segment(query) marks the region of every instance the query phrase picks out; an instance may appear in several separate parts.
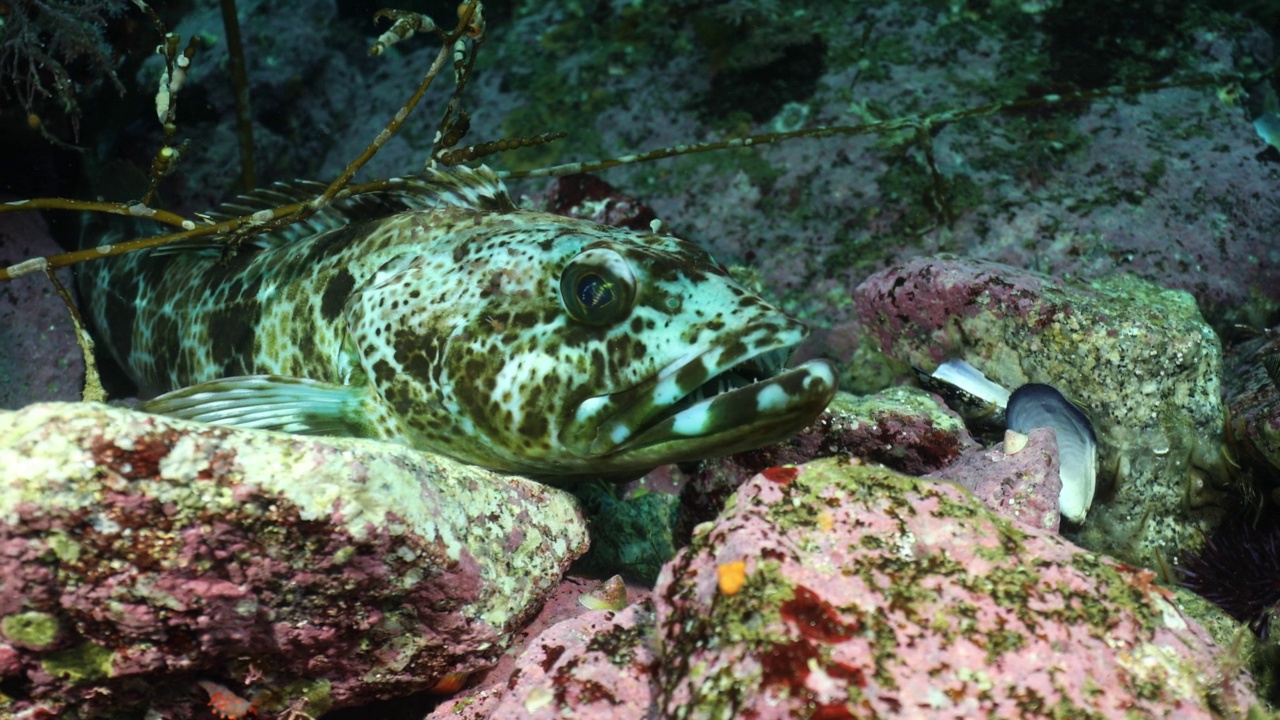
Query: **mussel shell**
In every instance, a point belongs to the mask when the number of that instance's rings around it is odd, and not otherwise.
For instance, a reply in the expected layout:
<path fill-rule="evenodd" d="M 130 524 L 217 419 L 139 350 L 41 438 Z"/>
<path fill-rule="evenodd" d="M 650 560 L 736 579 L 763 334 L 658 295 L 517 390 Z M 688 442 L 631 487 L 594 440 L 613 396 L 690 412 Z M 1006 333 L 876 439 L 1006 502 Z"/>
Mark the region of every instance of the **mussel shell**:
<path fill-rule="evenodd" d="M 1097 439 L 1093 426 L 1083 411 L 1064 397 L 1055 387 L 1046 384 L 1032 383 L 1020 387 L 1011 394 L 1006 411 L 1007 428 L 1024 434 L 1035 428 L 1048 427 L 1056 431 L 1062 487 L 1059 498 L 1060 512 L 1070 521 L 1078 524 L 1083 522 L 1093 499 L 1096 487 Z"/>

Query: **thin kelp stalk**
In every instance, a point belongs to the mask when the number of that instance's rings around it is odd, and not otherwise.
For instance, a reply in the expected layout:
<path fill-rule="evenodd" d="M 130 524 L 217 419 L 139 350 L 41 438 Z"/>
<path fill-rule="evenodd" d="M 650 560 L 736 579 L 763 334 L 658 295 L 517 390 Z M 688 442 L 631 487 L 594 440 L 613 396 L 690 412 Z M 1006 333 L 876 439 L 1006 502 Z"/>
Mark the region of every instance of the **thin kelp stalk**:
<path fill-rule="evenodd" d="M 221 11 L 228 44 L 229 66 L 234 93 L 242 170 L 241 177 L 242 190 L 247 193 L 257 186 L 252 123 L 247 74 L 235 0 L 220 0 Z"/>
<path fill-rule="evenodd" d="M 189 224 L 191 228 L 181 232 L 111 244 L 45 257 L 32 258 L 0 270 L 0 280 L 7 280 L 43 271 L 47 268 L 56 269 L 95 259 L 116 256 L 160 246 L 180 240 L 216 235 L 230 236 L 243 230 L 252 230 L 244 234 L 245 238 L 271 227 L 286 225 L 310 216 L 315 210 L 307 211 L 317 200 L 293 203 L 212 224 L 197 225 L 171 213 L 144 208 L 136 213 L 129 209 L 139 207 L 122 204 L 86 202 L 65 199 L 49 198 L 0 204 L 0 213 L 33 209 L 95 210 L 117 214 L 159 219 L 163 216 L 181 220 L 173 224 L 184 227 Z M 394 178 L 349 186 L 334 193 L 332 198 L 339 199 L 361 194 L 394 189 L 400 181 Z"/>
<path fill-rule="evenodd" d="M 350 180 L 402 126 L 452 54 L 456 56 L 464 51 L 460 46 L 463 35 L 476 39 L 484 31 L 480 1 L 474 0 L 459 7 L 459 23 L 451 33 L 437 32 L 443 40 L 443 46 L 417 89 L 395 116 L 362 153 L 348 164 L 340 176 L 327 186 L 324 192 L 307 202 L 294 203 L 212 224 L 201 225 L 174 213 L 149 207 L 147 203 L 109 203 L 58 198 L 43 198 L 0 203 L 0 213 L 49 209 L 90 211 L 152 219 L 184 229 L 180 232 L 90 248 L 47 257 L 33 258 L 0 270 L 0 280 L 6 280 L 37 272 L 73 265 L 89 260 L 119 255 L 163 245 L 179 240 L 215 235 L 229 236 L 228 243 L 240 242 L 255 234 L 278 228 L 306 219 L 338 198 L 388 189 L 395 186 L 395 178 L 349 186 Z M 413 34 L 387 31 L 375 44 L 370 54 L 380 54 L 380 50 Z M 419 16 L 418 27 L 436 30 L 436 25 L 424 16 Z M 392 30 L 401 22 L 397 19 Z M 459 80 L 465 82 L 465 73 Z"/>
<path fill-rule="evenodd" d="M 1062 94 L 1023 98 L 923 116 L 912 116 L 855 125 L 826 126 L 782 132 L 760 134 L 718 141 L 678 145 L 604 160 L 570 163 L 535 169 L 499 172 L 500 178 L 509 179 L 559 177 L 581 173 L 592 173 L 621 166 L 680 156 L 777 143 L 792 140 L 893 133 L 910 130 L 921 142 L 935 135 L 947 125 L 960 120 L 989 116 L 1010 111 L 1106 97 L 1119 97 L 1174 88 L 1187 88 L 1258 81 L 1270 73 L 1252 74 L 1205 74 L 1182 80 L 1117 86 Z"/>
<path fill-rule="evenodd" d="M 55 270 L 46 265 L 44 269 L 47 277 L 54 287 L 70 314 L 78 343 L 81 349 L 85 365 L 85 379 L 82 394 L 82 400 L 88 402 L 106 402 L 107 394 L 101 383 L 94 356 L 94 342 L 84 326 L 82 318 L 70 294 L 58 279 Z"/>
<path fill-rule="evenodd" d="M 279 214 L 260 223 L 254 221 L 251 233 L 238 233 L 232 242 L 241 242 L 253 234 L 274 229 L 307 219 L 336 199 L 359 170 L 398 132 L 441 70 L 451 53 L 456 56 L 465 52 L 463 36 L 468 36 L 477 41 L 483 33 L 482 3 L 478 0 L 472 0 L 458 7 L 459 23 L 452 32 L 445 34 L 426 16 L 419 16 L 421 27 L 435 29 L 442 40 L 442 47 L 420 84 L 405 104 L 363 152 L 348 164 L 339 177 L 329 184 L 323 193 L 288 215 Z M 385 33 L 373 47 L 385 46 Z M 465 82 L 466 76 L 459 76 L 459 82 Z M 408 37 L 412 32 L 399 38 Z"/>

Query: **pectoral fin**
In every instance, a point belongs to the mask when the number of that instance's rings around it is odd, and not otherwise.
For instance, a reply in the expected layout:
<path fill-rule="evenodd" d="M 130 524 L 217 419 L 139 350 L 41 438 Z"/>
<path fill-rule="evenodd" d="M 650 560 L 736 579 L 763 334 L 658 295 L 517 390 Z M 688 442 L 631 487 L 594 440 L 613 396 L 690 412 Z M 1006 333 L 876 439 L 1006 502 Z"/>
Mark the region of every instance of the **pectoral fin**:
<path fill-rule="evenodd" d="M 266 429 L 298 434 L 372 437 L 363 407 L 370 394 L 366 387 L 341 385 L 300 378 L 270 375 L 257 375 L 225 378 L 201 383 L 164 394 L 141 404 L 140 410 L 176 418 L 242 428 Z"/>

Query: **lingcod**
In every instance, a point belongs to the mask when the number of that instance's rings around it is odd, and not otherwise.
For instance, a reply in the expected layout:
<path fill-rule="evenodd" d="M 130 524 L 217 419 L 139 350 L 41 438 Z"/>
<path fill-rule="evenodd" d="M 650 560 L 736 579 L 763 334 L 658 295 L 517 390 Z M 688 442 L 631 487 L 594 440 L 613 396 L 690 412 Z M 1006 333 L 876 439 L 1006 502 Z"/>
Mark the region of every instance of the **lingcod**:
<path fill-rule="evenodd" d="M 662 464 L 728 454 L 778 441 L 811 423 L 837 390 L 836 368 L 821 358 L 787 368 L 788 355 L 807 333 L 803 325 L 732 280 L 704 249 L 663 231 L 640 232 L 518 208 L 494 171 L 481 167 L 440 169 L 393 181 L 379 194 L 342 199 L 308 220 L 253 239 L 229 255 L 221 241 L 192 241 L 88 263 L 78 279 L 97 333 L 146 398 L 145 411 L 212 423 L 302 433 L 381 438 L 503 472 L 550 478 L 639 474 Z M 307 189 L 273 188 L 245 196 L 222 212 L 244 213 L 289 201 Z"/>

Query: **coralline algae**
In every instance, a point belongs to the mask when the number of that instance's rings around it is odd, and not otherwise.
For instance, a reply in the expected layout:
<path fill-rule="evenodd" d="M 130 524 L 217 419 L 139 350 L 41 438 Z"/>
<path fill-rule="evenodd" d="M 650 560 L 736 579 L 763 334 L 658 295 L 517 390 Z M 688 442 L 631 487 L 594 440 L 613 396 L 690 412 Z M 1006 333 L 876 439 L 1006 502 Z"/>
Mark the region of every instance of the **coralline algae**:
<path fill-rule="evenodd" d="M 1046 428 L 1036 428 L 1026 436 L 1018 435 L 1021 447 L 1013 447 L 1007 440 L 1003 446 L 985 450 L 970 451 L 942 470 L 933 473 L 928 477 L 953 481 L 972 492 L 996 513 L 1049 532 L 1059 532 L 1061 518 L 1059 500 L 1062 483 L 1059 473 L 1058 448 L 1054 432 Z"/>
<path fill-rule="evenodd" d="M 586 545 L 586 528 L 571 497 L 546 486 L 371 441 L 310 438 L 210 427 L 91 404 L 43 404 L 0 415 L 0 633 L 0 670 L 7 687 L 25 687 L 21 698 L 6 689 L 8 712 L 52 712 L 62 717 L 96 717 L 150 707 L 174 717 L 192 717 L 207 698 L 192 675 L 218 680 L 268 710 L 304 699 L 308 713 L 427 689 L 446 674 L 488 668 Z"/>
<path fill-rule="evenodd" d="M 741 486 L 722 515 L 696 532 L 693 542 L 665 567 L 652 596 L 619 612 L 594 611 L 558 623 L 535 634 L 513 664 L 436 710 L 432 720 L 494 718 L 729 719 L 905 717 L 930 719 L 1085 717 L 1116 720 L 1140 717 L 1214 718 L 1243 716 L 1255 706 L 1250 677 L 1178 606 L 1175 594 L 1156 585 L 1153 575 L 1082 550 L 1050 532 L 1024 527 L 994 514 L 955 485 L 906 477 L 881 468 L 828 458 L 797 468 L 772 468 Z"/>
<path fill-rule="evenodd" d="M 1083 545 L 1150 568 L 1175 558 L 1181 548 L 1194 547 L 1219 518 L 1224 497 L 1218 491 L 1227 471 L 1223 457 L 1222 348 L 1216 335 L 1200 316 L 1194 299 L 1186 292 L 1165 290 L 1131 277 L 1074 286 L 1004 265 L 977 260 L 926 258 L 891 267 L 870 277 L 854 293 L 861 321 L 886 354 L 926 368 L 958 355 L 1003 386 L 1016 387 L 1031 382 L 1051 384 L 1084 409 L 1092 421 L 1099 443 L 1099 497 L 1078 537 Z"/>
<path fill-rule="evenodd" d="M 1151 572 L 1122 565 L 1082 550 L 1055 535 L 999 519 L 954 486 L 910 479 L 882 469 L 831 459 L 810 464 L 783 478 L 762 474 L 743 487 L 714 527 L 702 533 L 665 569 L 654 592 L 660 663 L 656 683 L 657 706 L 665 718 L 889 717 L 969 718 L 1174 716 L 1187 719 L 1243 714 L 1253 701 L 1249 677 L 1220 662 L 1219 651 L 1203 629 L 1182 614 Z M 729 595 L 717 583 L 716 567 L 745 560 L 746 584 Z"/>

